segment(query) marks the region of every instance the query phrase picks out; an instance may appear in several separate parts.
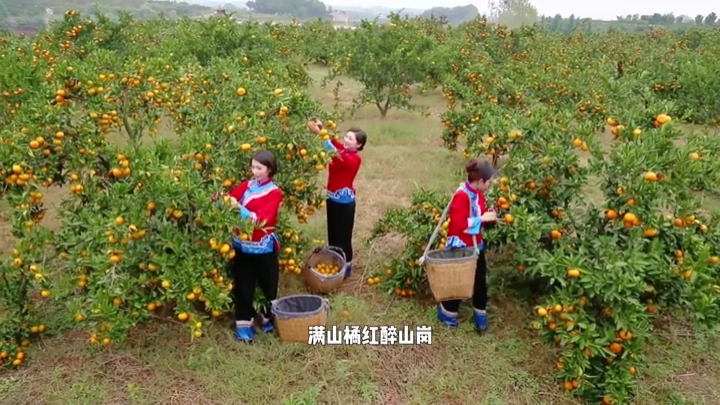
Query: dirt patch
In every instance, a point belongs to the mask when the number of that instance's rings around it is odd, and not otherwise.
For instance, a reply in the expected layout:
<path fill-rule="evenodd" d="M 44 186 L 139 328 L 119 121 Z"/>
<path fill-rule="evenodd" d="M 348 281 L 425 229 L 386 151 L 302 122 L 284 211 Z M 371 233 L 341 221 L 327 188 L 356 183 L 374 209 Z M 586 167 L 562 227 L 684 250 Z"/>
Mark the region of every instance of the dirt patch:
<path fill-rule="evenodd" d="M 61 220 L 58 213 L 63 201 L 70 196 L 69 186 L 57 187 L 53 187 L 42 190 L 44 197 L 43 196 L 44 206 L 47 210 L 45 217 L 41 223 L 44 226 L 53 231 L 59 231 L 61 228 Z"/>
<path fill-rule="evenodd" d="M 411 383 L 410 376 L 411 370 L 419 369 L 423 369 L 431 365 L 433 359 L 437 354 L 437 346 L 411 346 L 404 348 L 379 347 L 375 354 L 378 368 L 377 372 L 378 384 L 383 387 L 382 396 L 382 404 L 402 404 L 407 403 L 408 384 Z"/>
<path fill-rule="evenodd" d="M 61 205 L 63 200 L 69 196 L 69 187 L 60 187 L 50 186 L 52 187 L 40 189 L 43 195 L 43 207 L 46 211 L 45 216 L 40 225 L 56 232 L 61 229 L 61 220 L 58 215 L 58 211 Z M 12 251 L 17 241 L 12 234 L 11 214 L 8 205 L 0 205 L 0 254 L 8 253 Z"/>
<path fill-rule="evenodd" d="M 206 391 L 196 382 L 192 380 L 188 380 L 171 386 L 165 390 L 167 396 L 160 402 L 164 405 L 187 405 L 191 404 L 196 405 L 212 405 L 238 403 L 230 400 L 218 402 L 218 400 L 209 397 Z"/>
<path fill-rule="evenodd" d="M 111 352 L 104 356 L 106 360 L 99 365 L 98 370 L 106 380 L 120 385 L 124 384 L 133 383 L 141 386 L 151 384 L 155 373 L 136 358 L 126 353 L 118 352 Z"/>
<path fill-rule="evenodd" d="M 15 244 L 15 239 L 12 234 L 12 227 L 10 222 L 9 214 L 5 211 L 0 211 L 0 254 L 6 254 L 12 252 L 13 248 Z"/>

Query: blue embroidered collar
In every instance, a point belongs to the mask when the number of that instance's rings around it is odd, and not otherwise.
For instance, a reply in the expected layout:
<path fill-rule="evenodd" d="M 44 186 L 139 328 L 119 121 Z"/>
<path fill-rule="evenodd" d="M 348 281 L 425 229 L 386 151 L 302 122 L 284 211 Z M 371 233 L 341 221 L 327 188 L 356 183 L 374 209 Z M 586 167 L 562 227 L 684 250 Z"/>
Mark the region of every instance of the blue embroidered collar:
<path fill-rule="evenodd" d="M 470 183 L 466 181 L 463 185 L 463 187 L 468 194 L 470 194 L 473 199 L 477 198 L 479 191 L 470 185 Z"/>
<path fill-rule="evenodd" d="M 269 187 L 274 184 L 272 180 L 273 179 L 267 179 L 261 182 L 257 180 L 251 180 L 249 185 L 248 190 L 255 191 L 265 189 Z"/>

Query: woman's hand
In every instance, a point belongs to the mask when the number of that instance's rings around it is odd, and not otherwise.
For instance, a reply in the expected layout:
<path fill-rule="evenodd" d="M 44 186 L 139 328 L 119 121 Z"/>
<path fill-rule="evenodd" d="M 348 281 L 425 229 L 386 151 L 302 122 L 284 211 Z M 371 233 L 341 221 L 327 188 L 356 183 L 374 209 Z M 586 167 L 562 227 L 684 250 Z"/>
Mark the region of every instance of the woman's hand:
<path fill-rule="evenodd" d="M 496 222 L 497 220 L 497 214 L 493 211 L 486 211 L 481 217 L 482 222 Z"/>
<path fill-rule="evenodd" d="M 307 122 L 307 126 L 310 131 L 314 134 L 319 134 L 323 126 L 322 121 L 316 118 L 312 118 Z"/>
<path fill-rule="evenodd" d="M 232 208 L 236 208 L 240 206 L 237 200 L 233 197 L 226 194 L 219 194 L 212 197 L 212 202 L 217 202 L 219 207 L 223 205 L 228 205 Z"/>

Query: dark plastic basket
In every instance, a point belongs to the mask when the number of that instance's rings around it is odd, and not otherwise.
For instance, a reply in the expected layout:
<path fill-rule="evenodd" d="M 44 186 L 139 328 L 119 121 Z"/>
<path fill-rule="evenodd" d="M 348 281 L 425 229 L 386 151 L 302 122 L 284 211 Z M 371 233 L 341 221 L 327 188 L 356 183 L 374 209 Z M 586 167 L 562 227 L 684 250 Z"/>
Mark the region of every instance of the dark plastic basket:
<path fill-rule="evenodd" d="M 273 302 L 272 311 L 276 318 L 285 319 L 299 318 L 317 315 L 319 313 L 327 307 L 327 300 L 322 297 L 315 295 L 294 295 L 277 299 Z"/>
<path fill-rule="evenodd" d="M 426 257 L 426 261 L 440 262 L 443 263 L 468 260 L 470 258 L 476 258 L 477 256 L 474 249 L 468 248 L 461 249 L 445 249 L 433 250 L 429 252 Z"/>
<path fill-rule="evenodd" d="M 271 310 L 275 318 L 275 323 L 282 341 L 308 344 L 310 327 L 315 326 L 325 326 L 327 321 L 329 305 L 329 301 L 319 296 L 313 295 L 294 295 L 273 300 Z"/>

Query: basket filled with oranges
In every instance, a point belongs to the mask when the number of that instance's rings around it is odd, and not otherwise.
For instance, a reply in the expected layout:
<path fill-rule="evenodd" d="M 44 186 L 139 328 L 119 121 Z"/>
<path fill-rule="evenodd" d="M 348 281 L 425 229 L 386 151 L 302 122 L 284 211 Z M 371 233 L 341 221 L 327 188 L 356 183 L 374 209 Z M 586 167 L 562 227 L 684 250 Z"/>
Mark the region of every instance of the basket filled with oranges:
<path fill-rule="evenodd" d="M 341 249 L 331 246 L 324 246 L 314 249 L 305 262 L 302 273 L 306 284 L 309 290 L 315 293 L 329 293 L 336 290 L 343 282 L 346 263 L 345 255 Z"/>

